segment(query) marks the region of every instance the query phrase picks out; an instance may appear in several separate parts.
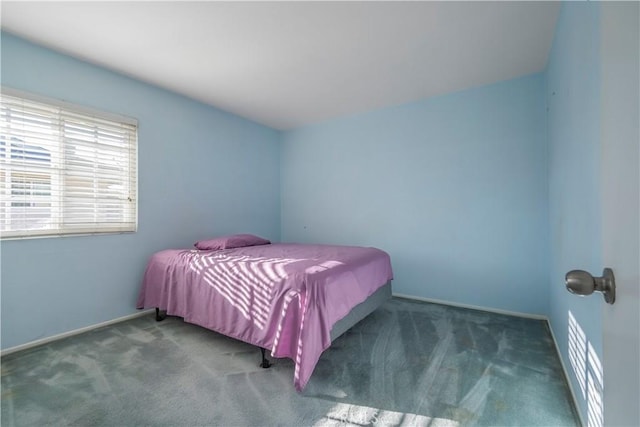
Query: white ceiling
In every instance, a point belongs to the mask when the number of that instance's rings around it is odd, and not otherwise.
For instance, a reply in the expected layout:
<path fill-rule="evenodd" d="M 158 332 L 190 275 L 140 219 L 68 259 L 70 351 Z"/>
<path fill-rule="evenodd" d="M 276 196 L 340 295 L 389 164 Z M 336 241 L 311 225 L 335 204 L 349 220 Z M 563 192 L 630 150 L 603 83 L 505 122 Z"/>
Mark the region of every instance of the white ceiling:
<path fill-rule="evenodd" d="M 37 43 L 193 98 L 277 129 L 290 129 L 308 124 L 535 73 L 545 69 L 559 7 L 557 2 L 156 2 L 15 2 L 1 1 L 1 23 L 3 29 Z"/>

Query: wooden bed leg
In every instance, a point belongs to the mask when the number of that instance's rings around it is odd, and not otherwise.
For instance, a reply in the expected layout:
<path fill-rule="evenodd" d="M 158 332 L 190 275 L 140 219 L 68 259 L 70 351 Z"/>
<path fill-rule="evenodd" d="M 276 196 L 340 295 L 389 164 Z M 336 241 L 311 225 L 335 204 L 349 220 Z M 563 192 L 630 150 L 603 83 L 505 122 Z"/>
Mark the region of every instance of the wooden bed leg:
<path fill-rule="evenodd" d="M 155 308 L 156 314 L 155 320 L 158 322 L 164 320 L 166 317 L 166 311 L 164 311 L 161 315 L 160 310 L 158 307 Z"/>
<path fill-rule="evenodd" d="M 259 366 L 266 369 L 267 367 L 268 369 L 271 365 L 271 364 L 268 360 L 265 355 L 265 350 L 264 348 L 260 348 L 262 357 L 262 360 Z"/>

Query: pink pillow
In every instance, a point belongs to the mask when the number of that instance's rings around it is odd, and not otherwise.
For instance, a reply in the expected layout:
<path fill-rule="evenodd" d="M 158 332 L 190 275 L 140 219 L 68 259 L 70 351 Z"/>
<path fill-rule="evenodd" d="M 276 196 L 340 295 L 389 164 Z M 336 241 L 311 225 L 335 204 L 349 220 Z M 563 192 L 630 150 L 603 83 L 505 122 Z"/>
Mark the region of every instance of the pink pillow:
<path fill-rule="evenodd" d="M 248 234 L 236 234 L 234 235 L 222 236 L 217 238 L 199 241 L 194 244 L 197 249 L 204 250 L 217 250 L 260 245 L 270 244 L 270 241 L 254 235 Z"/>

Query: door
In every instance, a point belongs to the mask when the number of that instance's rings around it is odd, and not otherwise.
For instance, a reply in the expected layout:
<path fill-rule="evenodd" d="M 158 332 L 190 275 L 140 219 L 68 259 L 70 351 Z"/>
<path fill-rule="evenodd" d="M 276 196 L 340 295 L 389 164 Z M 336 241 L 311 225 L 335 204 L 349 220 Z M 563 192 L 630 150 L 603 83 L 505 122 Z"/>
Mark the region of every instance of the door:
<path fill-rule="evenodd" d="M 640 112 L 639 106 L 640 90 L 640 59 L 639 2 L 603 2 L 601 13 L 601 122 L 602 172 L 601 179 L 603 266 L 613 268 L 617 289 L 616 301 L 614 305 L 603 304 L 603 334 L 604 426 L 640 426 L 640 248 L 639 204 Z"/>

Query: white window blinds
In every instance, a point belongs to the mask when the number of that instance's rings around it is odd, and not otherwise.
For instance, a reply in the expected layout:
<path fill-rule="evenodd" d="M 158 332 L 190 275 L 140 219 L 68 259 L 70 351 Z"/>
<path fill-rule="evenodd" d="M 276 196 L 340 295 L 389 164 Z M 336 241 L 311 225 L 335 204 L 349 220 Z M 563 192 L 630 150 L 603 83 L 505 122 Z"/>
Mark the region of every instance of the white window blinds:
<path fill-rule="evenodd" d="M 137 225 L 137 122 L 133 119 L 95 112 L 61 102 L 47 101 L 3 88 L 0 103 L 0 234 L 2 238 L 124 232 L 136 231 Z"/>

